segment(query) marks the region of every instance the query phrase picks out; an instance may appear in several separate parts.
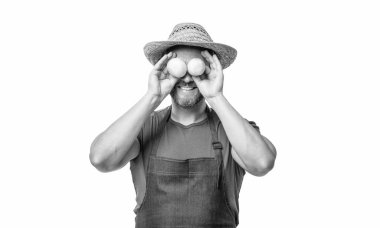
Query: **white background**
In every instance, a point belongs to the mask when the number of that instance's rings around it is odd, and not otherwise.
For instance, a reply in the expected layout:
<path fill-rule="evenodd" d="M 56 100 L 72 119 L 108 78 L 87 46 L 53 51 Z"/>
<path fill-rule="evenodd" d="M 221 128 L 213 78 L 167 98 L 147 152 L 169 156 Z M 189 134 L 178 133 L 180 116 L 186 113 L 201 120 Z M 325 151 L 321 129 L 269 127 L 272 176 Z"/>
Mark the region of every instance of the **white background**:
<path fill-rule="evenodd" d="M 277 148 L 278 156 L 274 170 L 264 177 L 245 176 L 240 196 L 240 227 L 380 227 L 379 141 L 380 115 L 379 103 L 380 49 L 380 8 L 377 1 L 324 0 L 314 1 L 149 1 L 86 1 L 82 0 L 50 1 L 5 1 L 0 2 L 0 108 L 1 159 L 0 172 L 0 227 L 134 227 L 135 194 L 128 165 L 122 169 L 111 173 L 101 173 L 91 166 L 88 157 L 90 145 L 95 136 L 131 107 L 146 92 L 148 75 L 152 67 L 143 54 L 142 48 L 147 42 L 167 39 L 174 25 L 181 22 L 193 22 L 202 24 L 215 41 L 233 46 L 239 51 L 236 61 L 225 72 L 224 94 L 232 105 L 246 118 L 254 121 L 260 126 L 262 134 L 268 137 Z M 171 103 L 168 98 L 161 107 Z"/>

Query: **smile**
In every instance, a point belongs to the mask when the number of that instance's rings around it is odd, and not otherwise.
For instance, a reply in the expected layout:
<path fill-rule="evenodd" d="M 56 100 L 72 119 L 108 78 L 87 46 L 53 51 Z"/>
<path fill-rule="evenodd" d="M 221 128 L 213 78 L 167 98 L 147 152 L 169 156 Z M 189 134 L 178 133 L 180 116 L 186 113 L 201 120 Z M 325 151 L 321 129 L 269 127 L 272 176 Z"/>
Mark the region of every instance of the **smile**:
<path fill-rule="evenodd" d="M 182 86 L 177 86 L 177 88 L 181 88 L 179 89 L 186 91 L 190 91 L 196 89 L 197 87 Z"/>

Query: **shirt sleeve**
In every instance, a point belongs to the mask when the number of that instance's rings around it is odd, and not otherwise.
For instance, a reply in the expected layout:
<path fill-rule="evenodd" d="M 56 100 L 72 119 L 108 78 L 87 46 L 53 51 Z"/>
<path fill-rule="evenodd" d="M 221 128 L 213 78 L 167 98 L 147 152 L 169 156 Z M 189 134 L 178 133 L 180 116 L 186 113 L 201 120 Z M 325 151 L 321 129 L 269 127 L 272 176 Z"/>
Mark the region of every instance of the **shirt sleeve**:
<path fill-rule="evenodd" d="M 142 153 L 147 150 L 146 149 L 147 145 L 152 142 L 152 138 L 153 140 L 156 136 L 157 131 L 158 132 L 160 125 L 164 119 L 168 111 L 168 106 L 167 108 L 157 111 L 152 112 L 143 125 L 137 137 L 138 140 L 140 144 L 140 152 Z"/>
<path fill-rule="evenodd" d="M 168 108 L 152 112 L 143 125 L 137 137 L 137 139 L 140 145 L 140 152 L 138 156 L 133 160 L 131 160 L 131 166 L 133 169 L 134 165 L 134 160 L 138 161 L 138 159 L 141 159 L 144 165 L 145 170 L 147 167 L 146 165 L 149 158 L 149 154 L 152 148 L 154 140 L 158 131 L 161 122 L 165 116 L 168 110 Z M 147 170 L 144 171 L 147 172 Z"/>
<path fill-rule="evenodd" d="M 156 113 L 154 111 L 147 119 L 140 130 L 139 134 L 138 134 L 137 138 L 140 144 L 140 152 L 144 151 L 144 147 L 147 141 L 151 138 L 155 128 L 154 123 L 158 121 L 155 121 L 156 117 Z"/>
<path fill-rule="evenodd" d="M 260 134 L 260 130 L 259 125 L 258 127 L 254 121 L 248 121 L 251 126 L 254 127 Z"/>
<path fill-rule="evenodd" d="M 131 170 L 132 170 L 139 166 L 140 163 L 144 164 L 146 161 L 147 154 L 145 153 L 149 150 L 146 149 L 150 147 L 149 146 L 148 144 L 149 140 L 152 136 L 154 127 L 155 119 L 155 112 L 153 112 L 146 120 L 140 130 L 139 134 L 137 135 L 137 139 L 139 143 L 140 148 L 138 156 L 130 161 L 130 166 Z"/>

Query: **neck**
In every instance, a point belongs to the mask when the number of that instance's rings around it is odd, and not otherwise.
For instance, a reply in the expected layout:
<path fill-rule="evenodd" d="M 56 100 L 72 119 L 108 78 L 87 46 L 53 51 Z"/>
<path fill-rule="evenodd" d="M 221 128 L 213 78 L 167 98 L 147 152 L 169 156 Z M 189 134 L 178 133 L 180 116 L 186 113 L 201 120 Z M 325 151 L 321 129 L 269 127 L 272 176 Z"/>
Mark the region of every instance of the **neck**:
<path fill-rule="evenodd" d="M 199 122 L 207 118 L 206 108 L 206 104 L 204 100 L 202 100 L 197 104 L 190 108 L 184 108 L 178 105 L 174 102 L 172 102 L 172 104 L 171 119 L 186 126 L 195 123 Z"/>

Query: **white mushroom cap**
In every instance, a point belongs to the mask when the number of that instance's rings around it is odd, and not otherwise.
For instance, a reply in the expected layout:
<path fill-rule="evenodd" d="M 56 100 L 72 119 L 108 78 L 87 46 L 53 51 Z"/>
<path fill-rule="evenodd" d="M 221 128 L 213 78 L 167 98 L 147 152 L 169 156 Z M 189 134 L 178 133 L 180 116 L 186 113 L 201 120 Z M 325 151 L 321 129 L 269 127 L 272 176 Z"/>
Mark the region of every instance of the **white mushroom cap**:
<path fill-rule="evenodd" d="M 184 61 L 183 61 L 178 58 L 174 58 L 170 60 L 169 61 L 167 64 L 167 68 L 169 73 L 173 76 L 179 78 L 183 77 L 186 73 L 187 69 L 187 67 Z"/>
<path fill-rule="evenodd" d="M 203 74 L 205 70 L 205 65 L 204 61 L 199 58 L 194 58 L 189 61 L 187 67 L 188 65 L 188 70 L 191 75 L 195 76 L 199 76 Z"/>

